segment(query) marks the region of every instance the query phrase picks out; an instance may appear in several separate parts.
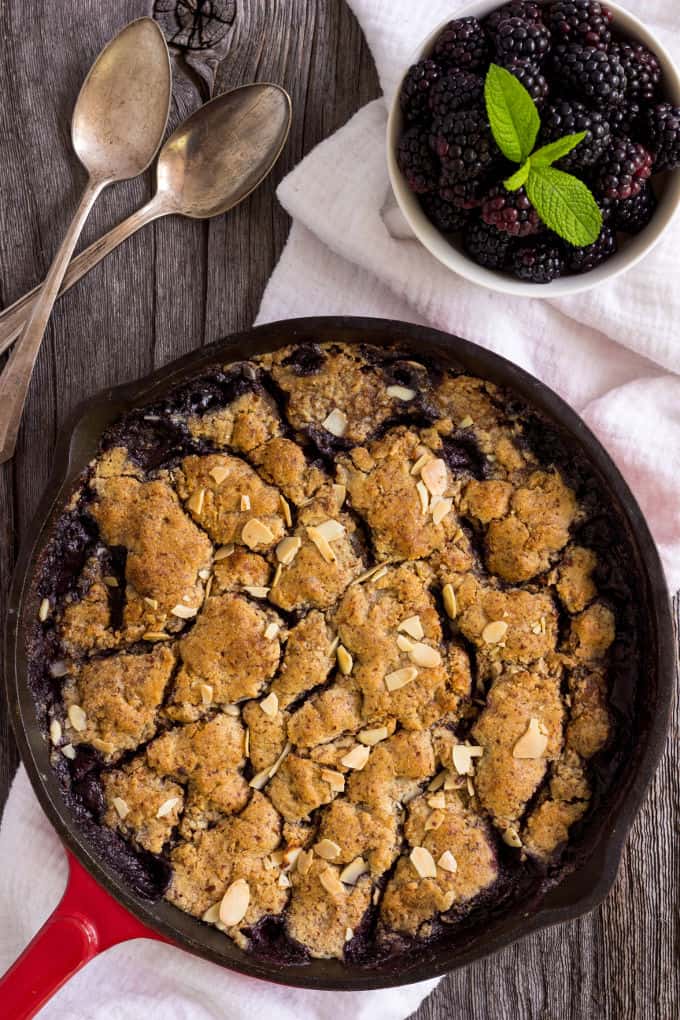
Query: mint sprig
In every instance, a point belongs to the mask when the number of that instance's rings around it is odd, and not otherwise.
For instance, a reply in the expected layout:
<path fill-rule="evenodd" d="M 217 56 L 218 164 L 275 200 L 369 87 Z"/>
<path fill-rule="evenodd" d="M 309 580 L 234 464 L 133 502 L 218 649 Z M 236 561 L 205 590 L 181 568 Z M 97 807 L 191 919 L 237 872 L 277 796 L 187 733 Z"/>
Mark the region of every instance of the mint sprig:
<path fill-rule="evenodd" d="M 573 175 L 553 168 L 552 164 L 562 158 L 583 141 L 587 132 L 569 135 L 534 150 L 540 126 L 540 115 L 529 93 L 517 78 L 507 70 L 492 63 L 486 77 L 484 90 L 487 113 L 493 136 L 503 155 L 512 162 L 519 164 L 518 169 L 503 182 L 509 192 L 525 186 L 530 201 L 545 224 L 568 243 L 578 247 L 590 245 L 596 241 L 602 229 L 602 214 L 591 192 L 585 184 Z"/>

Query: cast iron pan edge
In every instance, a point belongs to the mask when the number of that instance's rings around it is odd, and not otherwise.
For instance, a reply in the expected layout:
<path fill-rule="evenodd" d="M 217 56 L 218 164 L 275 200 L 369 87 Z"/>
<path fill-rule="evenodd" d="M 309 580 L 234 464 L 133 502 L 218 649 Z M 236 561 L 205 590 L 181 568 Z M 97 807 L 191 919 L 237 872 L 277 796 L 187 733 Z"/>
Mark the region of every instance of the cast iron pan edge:
<path fill-rule="evenodd" d="M 65 844 L 103 887 L 142 922 L 189 951 L 244 974 L 284 984 L 317 989 L 354 990 L 388 987 L 432 978 L 477 960 L 535 931 L 583 915 L 602 902 L 614 883 L 627 834 L 641 805 L 663 750 L 669 722 L 675 662 L 672 620 L 664 574 L 652 536 L 633 495 L 601 444 L 573 410 L 546 386 L 509 361 L 468 341 L 428 328 L 388 320 L 344 317 L 319 317 L 276 322 L 239 333 L 187 355 L 142 380 L 104 391 L 78 408 L 59 436 L 50 483 L 20 552 L 10 597 L 6 631 L 6 691 L 19 751 L 41 805 Z M 652 671 L 646 675 L 649 686 L 649 713 L 641 744 L 636 745 L 637 759 L 622 789 L 617 789 L 591 852 L 581 866 L 524 911 L 513 907 L 512 916 L 493 918 L 483 932 L 472 933 L 465 944 L 452 948 L 443 941 L 369 969 L 326 960 L 286 967 L 243 952 L 222 934 L 163 901 L 153 904 L 130 891 L 112 868 L 95 858 L 78 830 L 49 761 L 49 747 L 36 719 L 35 706 L 27 684 L 22 619 L 37 609 L 30 585 L 33 569 L 54 517 L 60 513 L 78 475 L 95 454 L 101 432 L 123 413 L 216 364 L 242 360 L 296 342 L 333 340 L 381 345 L 396 343 L 434 352 L 454 366 L 514 390 L 574 438 L 586 451 L 590 464 L 614 500 L 627 527 L 629 540 L 637 555 Z"/>

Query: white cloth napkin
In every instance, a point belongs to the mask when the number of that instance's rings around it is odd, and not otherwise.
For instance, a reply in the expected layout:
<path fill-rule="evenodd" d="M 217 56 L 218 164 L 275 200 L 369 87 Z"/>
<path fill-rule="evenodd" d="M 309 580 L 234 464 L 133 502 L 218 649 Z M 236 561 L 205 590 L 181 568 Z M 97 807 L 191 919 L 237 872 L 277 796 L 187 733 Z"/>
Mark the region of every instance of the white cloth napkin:
<path fill-rule="evenodd" d="M 626 276 L 589 294 L 553 302 L 501 298 L 446 272 L 416 241 L 393 238 L 380 215 L 389 194 L 384 148 L 386 104 L 380 99 L 366 106 L 338 133 L 317 147 L 281 184 L 278 197 L 294 219 L 288 243 L 264 295 L 258 321 L 315 314 L 371 315 L 432 324 L 502 353 L 541 378 L 567 399 L 596 431 L 628 479 L 652 525 L 673 591 L 680 585 L 680 375 L 680 345 L 673 328 L 680 311 L 676 253 L 680 244 L 680 220 L 655 252 Z M 161 944 L 139 941 L 112 948 L 72 979 L 40 1013 L 45 1020 L 133 1020 L 154 1012 L 168 1020 L 199 1020 L 221 1017 L 238 1020 L 270 1015 L 275 1020 L 399 1020 L 414 1011 L 436 981 L 390 991 L 335 994 L 288 989 L 244 978 Z M 66 867 L 62 846 L 41 812 L 22 768 L 13 785 L 0 832 L 0 861 L 4 866 L 0 894 L 0 969 L 9 966 L 56 904 L 65 885 Z M 460 8 L 461 0 L 350 0 L 374 55 L 387 103 L 420 40 L 439 22 Z M 640 14 L 679 56 L 680 12 L 671 0 L 629 0 L 628 6 Z"/>

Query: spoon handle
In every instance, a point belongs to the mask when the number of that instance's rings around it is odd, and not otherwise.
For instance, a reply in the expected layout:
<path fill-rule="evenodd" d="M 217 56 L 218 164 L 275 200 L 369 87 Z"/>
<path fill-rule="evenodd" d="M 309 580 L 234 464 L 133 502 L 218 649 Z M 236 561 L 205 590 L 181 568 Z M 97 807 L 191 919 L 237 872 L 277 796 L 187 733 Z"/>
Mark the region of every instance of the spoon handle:
<path fill-rule="evenodd" d="M 84 250 L 70 262 L 59 291 L 60 296 L 93 268 L 121 243 L 143 226 L 167 213 L 154 198 Z M 7 350 L 20 334 L 43 285 L 39 284 L 14 302 L 0 313 L 0 354 Z"/>
<path fill-rule="evenodd" d="M 45 279 L 40 296 L 36 300 L 19 340 L 0 378 L 0 463 L 10 460 L 14 453 L 19 427 L 34 367 L 48 320 L 82 228 L 97 197 L 107 182 L 90 179 L 83 193 L 79 205 Z"/>

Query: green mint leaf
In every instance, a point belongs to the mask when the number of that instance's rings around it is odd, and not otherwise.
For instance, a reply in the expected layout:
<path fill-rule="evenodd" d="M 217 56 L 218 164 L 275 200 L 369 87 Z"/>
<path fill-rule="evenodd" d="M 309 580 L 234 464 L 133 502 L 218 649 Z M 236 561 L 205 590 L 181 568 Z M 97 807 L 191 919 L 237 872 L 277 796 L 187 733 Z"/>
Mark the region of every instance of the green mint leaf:
<path fill-rule="evenodd" d="M 525 185 L 529 175 L 533 157 L 529 157 L 520 167 L 517 171 L 503 182 L 506 190 L 513 191 L 518 189 Z"/>
<path fill-rule="evenodd" d="M 492 63 L 485 79 L 485 101 L 490 125 L 495 141 L 505 157 L 517 163 L 523 163 L 529 156 L 535 143 L 540 124 L 540 120 L 536 107 L 527 90 L 508 70 Z"/>
<path fill-rule="evenodd" d="M 532 164 L 537 167 L 545 166 L 549 166 L 570 152 L 586 137 L 587 131 L 567 135 L 536 150 L 531 156 Z"/>
<path fill-rule="evenodd" d="M 572 245 L 580 247 L 594 243 L 599 236 L 602 228 L 602 215 L 592 194 L 585 184 L 572 175 L 550 167 L 534 167 L 533 162 L 526 185 L 527 195 L 541 218 L 548 227 Z"/>

